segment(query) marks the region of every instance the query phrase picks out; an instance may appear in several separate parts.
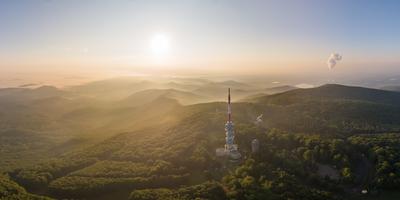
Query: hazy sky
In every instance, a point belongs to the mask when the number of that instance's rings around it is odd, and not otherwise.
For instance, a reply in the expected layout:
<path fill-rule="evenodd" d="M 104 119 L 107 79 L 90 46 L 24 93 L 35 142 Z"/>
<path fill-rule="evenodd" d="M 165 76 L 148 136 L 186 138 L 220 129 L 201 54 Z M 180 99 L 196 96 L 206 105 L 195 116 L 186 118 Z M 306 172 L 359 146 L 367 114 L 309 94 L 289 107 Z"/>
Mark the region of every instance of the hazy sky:
<path fill-rule="evenodd" d="M 179 1 L 165 0 L 161 1 L 143 0 L 92 0 L 0 0 L 0 79 L 23 74 L 30 76 L 37 74 L 44 78 L 57 74 L 72 76 L 84 76 L 91 75 L 106 76 L 126 74 L 219 74 L 228 75 L 249 74 L 300 75 L 334 77 L 345 75 L 356 77 L 367 74 L 391 74 L 400 72 L 400 1 L 373 0 L 333 0 L 276 1 L 234 0 L 183 0 Z M 333 70 L 329 70 L 326 62 L 330 54 L 336 52 L 344 57 Z"/>

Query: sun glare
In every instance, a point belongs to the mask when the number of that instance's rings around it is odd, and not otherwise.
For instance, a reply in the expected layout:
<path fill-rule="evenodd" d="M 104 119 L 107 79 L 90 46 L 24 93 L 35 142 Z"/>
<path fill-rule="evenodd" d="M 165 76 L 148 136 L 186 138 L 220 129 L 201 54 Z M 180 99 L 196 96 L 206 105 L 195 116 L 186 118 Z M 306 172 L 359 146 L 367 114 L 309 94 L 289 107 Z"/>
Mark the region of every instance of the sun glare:
<path fill-rule="evenodd" d="M 153 53 L 157 55 L 163 55 L 168 53 L 170 48 L 170 38 L 168 37 L 164 34 L 155 34 L 151 39 L 150 43 L 150 47 Z"/>

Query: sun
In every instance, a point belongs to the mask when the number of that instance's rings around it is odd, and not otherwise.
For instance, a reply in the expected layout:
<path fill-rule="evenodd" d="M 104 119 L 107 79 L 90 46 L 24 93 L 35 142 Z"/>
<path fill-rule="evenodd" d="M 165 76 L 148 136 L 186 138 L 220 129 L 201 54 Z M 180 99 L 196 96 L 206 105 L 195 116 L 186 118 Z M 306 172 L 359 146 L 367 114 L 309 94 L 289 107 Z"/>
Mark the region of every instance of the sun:
<path fill-rule="evenodd" d="M 150 47 L 152 52 L 157 55 L 163 55 L 168 53 L 170 49 L 170 39 L 167 35 L 160 33 L 158 33 L 153 36 L 150 41 Z"/>

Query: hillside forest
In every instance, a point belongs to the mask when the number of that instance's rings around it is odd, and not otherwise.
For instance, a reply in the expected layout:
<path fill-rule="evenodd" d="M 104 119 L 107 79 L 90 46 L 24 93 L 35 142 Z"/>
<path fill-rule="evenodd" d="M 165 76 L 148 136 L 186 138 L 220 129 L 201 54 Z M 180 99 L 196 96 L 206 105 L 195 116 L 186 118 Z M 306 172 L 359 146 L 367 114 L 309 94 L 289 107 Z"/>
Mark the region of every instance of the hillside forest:
<path fill-rule="evenodd" d="M 0 89 L 0 199 L 72 199 L 187 200 L 198 199 L 221 200 L 285 200 L 374 199 L 391 200 L 400 199 L 400 95 L 398 91 L 331 84 L 305 89 L 287 85 L 271 86 L 258 85 L 237 81 L 213 81 L 205 79 L 175 78 L 156 80 L 131 77 L 121 77 L 62 88 L 50 86 L 20 87 Z M 227 88 L 231 88 L 235 141 L 242 156 L 239 161 L 233 162 L 225 157 L 216 157 L 216 149 L 224 146 L 227 105 Z M 259 148 L 255 150 L 252 146 L 253 139 L 259 140 Z"/>

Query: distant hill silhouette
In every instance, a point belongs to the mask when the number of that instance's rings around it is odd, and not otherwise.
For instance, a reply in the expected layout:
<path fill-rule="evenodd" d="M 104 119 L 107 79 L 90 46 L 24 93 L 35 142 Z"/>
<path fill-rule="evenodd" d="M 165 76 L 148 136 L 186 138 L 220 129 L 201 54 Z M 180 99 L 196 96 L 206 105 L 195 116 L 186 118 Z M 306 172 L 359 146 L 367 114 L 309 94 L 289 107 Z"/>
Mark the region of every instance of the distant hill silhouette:
<path fill-rule="evenodd" d="M 122 104 L 127 105 L 136 106 L 144 104 L 154 100 L 155 99 L 162 97 L 164 97 L 177 100 L 179 103 L 183 104 L 187 104 L 205 101 L 205 97 L 188 92 L 172 89 L 150 89 L 148 90 L 144 90 L 133 94 L 121 101 Z"/>
<path fill-rule="evenodd" d="M 400 92 L 400 85 L 387 85 L 389 86 L 384 86 L 379 89 L 385 90 L 392 91 Z"/>
<path fill-rule="evenodd" d="M 267 94 L 273 94 L 280 93 L 296 89 L 298 89 L 297 87 L 288 85 L 281 85 L 283 86 L 278 86 L 274 87 L 266 88 L 266 90 L 265 90 Z"/>

